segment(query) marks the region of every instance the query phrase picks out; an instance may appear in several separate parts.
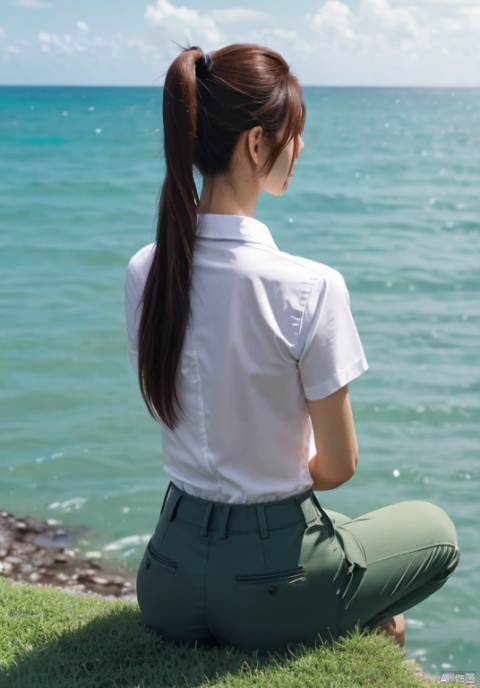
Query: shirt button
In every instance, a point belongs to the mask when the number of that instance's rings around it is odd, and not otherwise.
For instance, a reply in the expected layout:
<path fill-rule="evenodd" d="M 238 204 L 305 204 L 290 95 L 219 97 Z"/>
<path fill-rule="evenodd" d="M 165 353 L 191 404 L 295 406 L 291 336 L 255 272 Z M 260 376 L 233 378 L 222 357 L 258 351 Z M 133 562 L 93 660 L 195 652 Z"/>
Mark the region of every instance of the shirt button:
<path fill-rule="evenodd" d="M 278 593 L 278 587 L 275 585 L 270 585 L 268 589 L 268 593 L 272 596 L 276 596 Z"/>

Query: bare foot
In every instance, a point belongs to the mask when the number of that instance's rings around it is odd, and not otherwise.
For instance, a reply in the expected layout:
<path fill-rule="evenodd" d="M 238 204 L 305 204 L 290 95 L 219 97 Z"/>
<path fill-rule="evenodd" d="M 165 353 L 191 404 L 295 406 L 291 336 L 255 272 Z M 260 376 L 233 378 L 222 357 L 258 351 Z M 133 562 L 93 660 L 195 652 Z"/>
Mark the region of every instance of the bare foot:
<path fill-rule="evenodd" d="M 386 619 L 379 624 L 379 627 L 388 635 L 392 636 L 402 649 L 405 645 L 406 638 L 405 633 L 405 623 L 403 614 L 400 614 Z"/>

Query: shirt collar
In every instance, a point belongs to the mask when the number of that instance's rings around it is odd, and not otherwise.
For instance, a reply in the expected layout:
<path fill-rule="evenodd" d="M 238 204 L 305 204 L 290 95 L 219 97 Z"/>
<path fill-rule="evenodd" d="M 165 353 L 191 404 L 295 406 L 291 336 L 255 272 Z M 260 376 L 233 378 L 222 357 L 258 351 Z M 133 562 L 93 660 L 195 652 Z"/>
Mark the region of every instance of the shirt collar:
<path fill-rule="evenodd" d="M 275 249 L 278 249 L 267 226 L 254 218 L 236 215 L 204 214 L 198 214 L 197 237 L 220 240 L 234 241 L 244 243 L 253 243 L 265 245 Z"/>

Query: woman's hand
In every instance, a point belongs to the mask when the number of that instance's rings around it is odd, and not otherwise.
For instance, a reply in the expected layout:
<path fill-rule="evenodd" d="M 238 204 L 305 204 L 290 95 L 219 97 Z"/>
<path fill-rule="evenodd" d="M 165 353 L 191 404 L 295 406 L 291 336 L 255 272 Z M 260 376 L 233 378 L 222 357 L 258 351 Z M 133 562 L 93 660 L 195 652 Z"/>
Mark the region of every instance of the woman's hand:
<path fill-rule="evenodd" d="M 358 461 L 358 448 L 352 412 L 348 392 L 348 386 L 344 387 L 322 400 L 307 400 L 308 407 L 312 422 L 316 449 L 316 454 L 309 460 L 309 470 L 314 483 L 313 490 L 327 490 L 335 488 L 348 481 L 354 475 Z"/>

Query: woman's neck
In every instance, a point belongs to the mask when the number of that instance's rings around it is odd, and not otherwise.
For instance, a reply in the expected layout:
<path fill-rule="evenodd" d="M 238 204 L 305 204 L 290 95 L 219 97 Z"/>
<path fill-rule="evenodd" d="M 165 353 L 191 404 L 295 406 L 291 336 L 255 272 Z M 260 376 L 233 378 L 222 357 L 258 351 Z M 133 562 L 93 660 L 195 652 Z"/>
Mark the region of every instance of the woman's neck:
<path fill-rule="evenodd" d="M 233 187 L 227 179 L 218 177 L 210 181 L 205 181 L 200 200 L 199 211 L 203 213 L 221 214 L 228 215 L 254 216 L 258 195 L 250 192 L 246 193 L 238 193 L 238 189 Z"/>
<path fill-rule="evenodd" d="M 259 185 L 256 181 L 245 176 L 237 175 L 219 176 L 212 178 L 205 178 L 201 195 L 199 207 L 199 213 L 206 213 L 232 215 L 239 215 L 249 217 L 254 217 L 257 202 L 260 190 Z"/>

